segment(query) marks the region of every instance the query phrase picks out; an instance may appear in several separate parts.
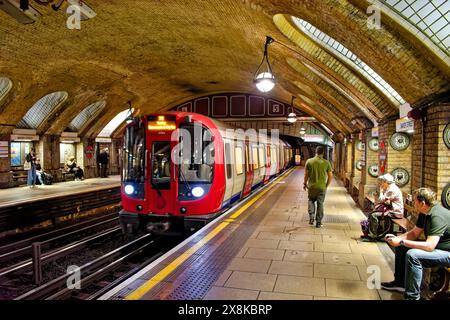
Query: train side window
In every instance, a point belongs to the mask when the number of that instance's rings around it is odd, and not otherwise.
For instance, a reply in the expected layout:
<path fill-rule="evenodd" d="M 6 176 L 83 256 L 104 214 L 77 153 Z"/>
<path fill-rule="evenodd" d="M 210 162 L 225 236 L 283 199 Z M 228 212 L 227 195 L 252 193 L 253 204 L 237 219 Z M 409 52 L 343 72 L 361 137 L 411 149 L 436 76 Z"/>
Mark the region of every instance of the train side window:
<path fill-rule="evenodd" d="M 243 154 L 242 147 L 235 147 L 235 160 L 236 174 L 238 175 L 243 174 L 243 170 L 244 170 L 242 159 L 243 159 Z"/>
<path fill-rule="evenodd" d="M 250 154 L 249 147 L 247 144 L 245 147 L 245 154 L 246 168 L 246 172 L 249 172 L 250 170 Z"/>
<path fill-rule="evenodd" d="M 272 148 L 272 154 L 271 152 L 272 158 L 272 163 L 273 165 L 277 163 L 277 157 L 276 148 Z"/>
<path fill-rule="evenodd" d="M 264 146 L 262 145 L 260 145 L 259 150 L 259 166 L 260 168 L 265 166 L 265 162 L 267 161 L 265 161 Z"/>
<path fill-rule="evenodd" d="M 226 165 L 227 179 L 231 179 L 232 177 L 232 172 L 231 155 L 231 148 L 229 143 L 226 143 L 225 146 L 225 153 Z"/>
<path fill-rule="evenodd" d="M 258 169 L 259 168 L 258 153 L 258 148 L 255 146 L 253 146 L 252 149 L 253 162 L 253 166 L 254 170 Z"/>

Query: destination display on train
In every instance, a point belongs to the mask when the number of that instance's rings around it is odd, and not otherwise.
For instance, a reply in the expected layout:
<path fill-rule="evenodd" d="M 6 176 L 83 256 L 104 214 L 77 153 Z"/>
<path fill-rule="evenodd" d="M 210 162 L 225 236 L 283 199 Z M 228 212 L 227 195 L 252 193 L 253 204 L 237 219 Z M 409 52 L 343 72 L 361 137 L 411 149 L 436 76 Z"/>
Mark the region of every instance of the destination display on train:
<path fill-rule="evenodd" d="M 176 126 L 175 119 L 172 119 L 172 117 L 160 116 L 156 116 L 154 117 L 149 117 L 148 120 L 148 130 L 153 131 L 176 130 Z"/>

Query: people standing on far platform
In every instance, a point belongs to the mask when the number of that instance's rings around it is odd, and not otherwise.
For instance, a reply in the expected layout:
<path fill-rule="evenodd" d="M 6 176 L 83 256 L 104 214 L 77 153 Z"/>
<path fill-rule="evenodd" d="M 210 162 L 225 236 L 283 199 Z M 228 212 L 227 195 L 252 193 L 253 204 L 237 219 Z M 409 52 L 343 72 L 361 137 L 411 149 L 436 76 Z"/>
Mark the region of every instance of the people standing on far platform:
<path fill-rule="evenodd" d="M 330 184 L 332 180 L 332 170 L 331 163 L 327 160 L 323 158 L 324 152 L 324 147 L 320 146 L 316 148 L 316 157 L 307 160 L 305 165 L 304 186 L 304 190 L 308 189 L 308 202 L 309 224 L 313 225 L 316 220 L 316 227 L 318 228 L 322 227 L 322 220 L 324 215 L 323 208 L 327 188 Z M 315 204 L 317 201 L 317 209 L 316 211 Z"/>
<path fill-rule="evenodd" d="M 36 163 L 37 157 L 35 152 L 35 148 L 31 148 L 29 153 L 26 156 L 26 161 L 24 165 L 24 169 L 28 170 L 27 177 L 27 184 L 30 188 L 34 188 L 36 185 Z"/>
<path fill-rule="evenodd" d="M 106 148 L 100 153 L 98 161 L 100 166 L 100 175 L 105 178 L 108 177 L 107 172 L 107 168 L 109 161 L 109 152 L 108 148 Z"/>

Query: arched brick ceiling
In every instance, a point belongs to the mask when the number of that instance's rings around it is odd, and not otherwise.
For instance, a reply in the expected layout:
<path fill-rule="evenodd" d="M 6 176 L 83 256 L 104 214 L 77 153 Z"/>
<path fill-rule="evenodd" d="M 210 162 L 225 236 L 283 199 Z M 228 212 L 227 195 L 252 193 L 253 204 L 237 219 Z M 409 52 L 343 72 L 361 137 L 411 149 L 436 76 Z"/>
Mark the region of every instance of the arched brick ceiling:
<path fill-rule="evenodd" d="M 9 78 L 13 83 L 13 100 L 0 107 L 0 123 L 11 126 L 0 125 L 0 135 L 9 133 L 34 103 L 51 92 L 66 91 L 70 95 L 57 122 L 50 124 L 47 133 L 58 134 L 64 130 L 76 114 L 90 103 L 103 99 L 108 103 L 106 109 L 80 134 L 93 138 L 122 108 L 130 99 L 140 115 L 166 109 L 176 101 L 186 100 L 197 94 L 221 91 L 239 91 L 256 92 L 251 79 L 261 57 L 265 36 L 270 35 L 283 42 L 290 43 L 274 23 L 273 17 L 280 13 L 306 20 L 350 49 L 379 74 L 411 104 L 425 97 L 449 89 L 450 69 L 429 55 L 422 45 L 394 24 L 383 25 L 383 29 L 374 31 L 367 28 L 363 1 L 314 0 L 294 1 L 250 0 L 239 1 L 225 0 L 156 1 L 86 0 L 97 13 L 96 18 L 81 22 L 81 30 L 67 30 L 65 9 L 56 12 L 48 7 L 35 6 L 43 15 L 40 20 L 30 25 L 22 25 L 0 10 L 0 76 Z M 289 102 L 291 96 L 301 93 L 293 81 L 304 81 L 304 77 L 289 66 L 286 58 L 299 59 L 294 53 L 274 43 L 270 49 L 271 60 L 279 85 L 270 93 L 275 98 Z M 348 108 L 356 110 L 359 103 L 368 109 L 358 113 L 374 114 L 374 118 L 397 112 L 386 99 L 372 103 L 369 91 L 355 89 L 343 76 L 340 84 L 355 101 Z M 323 118 L 327 110 L 313 110 L 323 105 L 349 100 L 342 92 L 338 95 L 322 82 L 319 87 L 309 86 L 324 100 L 313 107 L 298 101 L 299 106 L 330 128 L 335 120 Z M 317 57 L 309 54 L 310 64 L 325 76 L 336 80 L 338 75 Z M 349 130 L 342 125 L 349 119 L 341 119 L 338 130 Z M 362 80 L 361 86 L 371 86 Z M 345 109 L 338 109 L 344 115 Z"/>

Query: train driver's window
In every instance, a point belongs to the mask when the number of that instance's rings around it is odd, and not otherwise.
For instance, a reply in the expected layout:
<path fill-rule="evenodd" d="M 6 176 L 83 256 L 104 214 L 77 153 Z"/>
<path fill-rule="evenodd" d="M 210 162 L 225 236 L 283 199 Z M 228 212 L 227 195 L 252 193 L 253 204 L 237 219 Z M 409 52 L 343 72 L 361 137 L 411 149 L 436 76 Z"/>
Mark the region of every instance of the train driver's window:
<path fill-rule="evenodd" d="M 244 167 L 243 166 L 243 154 L 242 147 L 235 147 L 235 160 L 236 174 L 238 175 L 243 174 Z"/>

